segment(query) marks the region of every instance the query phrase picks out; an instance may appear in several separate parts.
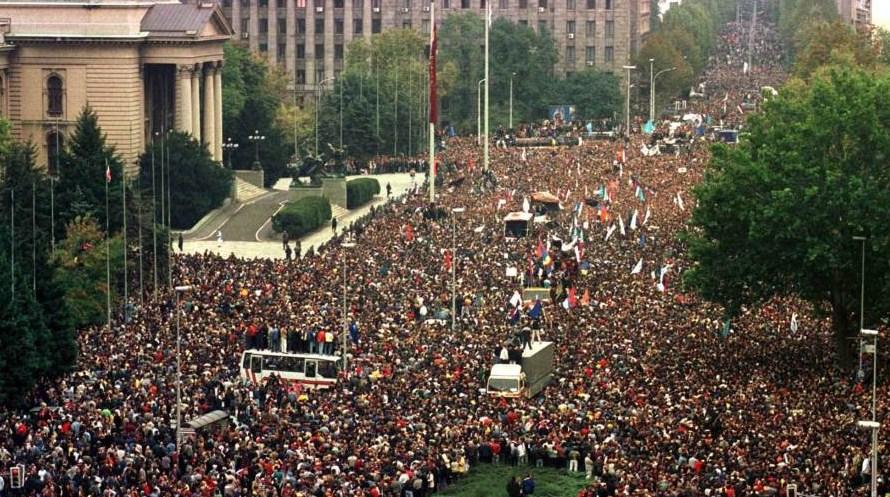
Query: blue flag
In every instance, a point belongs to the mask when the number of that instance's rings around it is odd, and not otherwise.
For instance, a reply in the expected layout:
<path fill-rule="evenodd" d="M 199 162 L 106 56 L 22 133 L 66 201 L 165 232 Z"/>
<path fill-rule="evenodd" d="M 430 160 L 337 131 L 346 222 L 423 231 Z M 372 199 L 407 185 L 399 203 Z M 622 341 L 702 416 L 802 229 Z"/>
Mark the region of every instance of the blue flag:
<path fill-rule="evenodd" d="M 536 298 L 534 306 L 528 312 L 528 316 L 533 319 L 539 319 L 542 314 L 542 306 L 540 298 Z"/>
<path fill-rule="evenodd" d="M 354 344 L 358 344 L 359 338 L 359 331 L 356 323 L 352 322 L 349 327 L 349 332 L 350 338 Z"/>

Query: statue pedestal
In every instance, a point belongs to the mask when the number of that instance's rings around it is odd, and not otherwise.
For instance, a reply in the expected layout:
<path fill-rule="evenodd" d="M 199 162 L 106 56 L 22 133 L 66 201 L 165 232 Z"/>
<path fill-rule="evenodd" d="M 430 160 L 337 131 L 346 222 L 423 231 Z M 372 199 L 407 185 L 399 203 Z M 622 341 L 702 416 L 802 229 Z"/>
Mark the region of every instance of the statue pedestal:
<path fill-rule="evenodd" d="M 346 177 L 321 177 L 322 185 L 322 196 L 328 199 L 331 204 L 339 206 L 345 210 L 347 207 L 347 200 Z"/>

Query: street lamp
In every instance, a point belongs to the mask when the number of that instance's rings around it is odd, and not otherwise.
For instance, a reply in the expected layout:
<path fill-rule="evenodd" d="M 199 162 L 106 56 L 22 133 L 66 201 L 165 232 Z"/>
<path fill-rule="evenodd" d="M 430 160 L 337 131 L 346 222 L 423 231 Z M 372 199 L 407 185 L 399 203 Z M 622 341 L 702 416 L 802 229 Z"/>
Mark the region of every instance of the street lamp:
<path fill-rule="evenodd" d="M 342 106 L 343 96 L 343 89 L 344 81 L 340 79 L 339 84 L 339 96 L 338 100 L 339 114 L 339 147 L 342 151 L 343 143 L 343 110 Z"/>
<path fill-rule="evenodd" d="M 452 240 L 451 261 L 452 283 L 451 327 L 452 332 L 455 332 L 456 322 L 456 266 L 457 262 L 456 251 L 456 218 L 452 218 Z M 456 207 L 451 209 L 453 214 L 460 214 L 464 212 L 466 208 L 460 207 Z"/>
<path fill-rule="evenodd" d="M 232 156 L 233 151 L 239 148 L 239 143 L 233 142 L 230 136 L 226 141 L 226 142 L 222 144 L 223 149 L 225 149 L 228 153 L 228 165 L 230 169 L 233 168 L 232 163 L 232 159 L 231 154 Z"/>
<path fill-rule="evenodd" d="M 860 304 L 860 330 L 864 330 L 864 300 L 865 278 L 865 243 L 867 238 L 863 236 L 853 236 L 852 240 L 861 242 L 861 281 Z M 857 377 L 863 374 L 862 369 L 862 347 L 860 342 L 859 353 L 859 364 L 857 373 Z"/>
<path fill-rule="evenodd" d="M 325 83 L 334 79 L 335 78 L 331 77 L 323 80 L 317 84 L 315 93 L 316 97 L 315 114 L 315 156 L 318 157 L 318 140 L 319 142 L 318 134 L 319 104 L 319 91 Z"/>
<path fill-rule="evenodd" d="M 342 358 L 343 370 L 345 374 L 348 374 L 347 349 L 348 344 L 347 340 L 348 330 L 347 311 L 348 307 L 347 302 L 347 287 L 346 264 L 346 250 L 340 250 L 343 258 L 342 264 L 343 280 L 343 322 L 342 345 Z M 357 245 L 353 242 L 346 241 L 341 244 L 341 249 L 351 249 Z"/>
<path fill-rule="evenodd" d="M 636 66 L 630 65 L 624 65 L 623 68 L 627 71 L 626 84 L 626 95 L 625 118 L 625 137 L 629 139 L 630 131 L 629 111 L 630 105 L 630 90 L 631 86 L 630 81 L 630 71 L 636 69 Z"/>
<path fill-rule="evenodd" d="M 509 88 L 509 125 L 508 129 L 511 130 L 513 129 L 513 77 L 517 74 L 514 72 L 511 73 Z"/>
<path fill-rule="evenodd" d="M 248 139 L 254 143 L 255 147 L 255 159 L 254 166 L 258 168 L 260 163 L 259 160 L 259 143 L 267 138 L 265 135 L 260 135 L 258 130 L 255 130 L 254 134 L 249 136 Z"/>
<path fill-rule="evenodd" d="M 175 287 L 176 303 L 176 450 L 177 454 L 181 453 L 180 449 L 181 441 L 181 408 L 182 404 L 181 397 L 181 358 L 180 353 L 181 345 L 180 322 L 180 316 L 181 312 L 180 305 L 180 295 L 185 292 L 191 291 L 193 287 L 189 285 Z"/>
<path fill-rule="evenodd" d="M 487 80 L 484 78 L 477 83 L 477 145 L 481 144 L 481 84 Z"/>
<path fill-rule="evenodd" d="M 650 57 L 650 109 L 649 120 L 654 126 L 655 118 L 655 81 L 659 75 L 668 72 L 678 69 L 675 67 L 670 67 L 672 68 L 662 70 L 657 73 L 653 73 L 654 69 L 654 59 Z"/>

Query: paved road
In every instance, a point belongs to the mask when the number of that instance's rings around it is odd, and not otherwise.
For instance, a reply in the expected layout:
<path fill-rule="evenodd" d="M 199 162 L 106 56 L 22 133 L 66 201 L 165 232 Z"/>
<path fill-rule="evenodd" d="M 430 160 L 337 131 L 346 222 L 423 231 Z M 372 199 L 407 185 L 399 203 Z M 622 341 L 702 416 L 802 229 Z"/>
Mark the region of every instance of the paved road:
<path fill-rule="evenodd" d="M 287 198 L 287 192 L 274 191 L 241 207 L 228 218 L 221 220 L 211 235 L 198 239 L 185 239 L 184 252 L 191 253 L 203 253 L 207 251 L 224 255 L 234 254 L 239 257 L 252 258 L 283 258 L 284 254 L 279 235 L 272 233 L 269 220 Z M 344 227 L 367 213 L 372 206 L 386 203 L 385 187 L 388 182 L 392 187 L 393 195 L 398 196 L 412 187 L 412 180 L 409 174 L 388 174 L 372 176 L 379 179 L 383 193 L 361 208 L 355 209 L 338 219 L 338 226 Z M 300 239 L 303 251 L 327 241 L 333 236 L 329 225 L 326 225 Z M 219 244 L 216 237 L 216 230 L 222 230 L 224 243 Z M 423 181 L 423 176 L 418 174 L 417 181 Z"/>

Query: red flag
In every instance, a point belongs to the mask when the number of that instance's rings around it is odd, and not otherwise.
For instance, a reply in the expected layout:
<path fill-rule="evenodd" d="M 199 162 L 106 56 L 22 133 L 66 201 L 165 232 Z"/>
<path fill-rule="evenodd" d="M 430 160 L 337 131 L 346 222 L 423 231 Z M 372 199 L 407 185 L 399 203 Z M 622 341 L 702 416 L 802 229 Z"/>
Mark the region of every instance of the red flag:
<path fill-rule="evenodd" d="M 107 183 L 110 183 L 112 180 L 112 174 L 109 166 L 106 164 L 105 178 Z"/>
<path fill-rule="evenodd" d="M 437 92 L 436 69 L 436 54 L 437 50 L 436 39 L 436 30 L 434 12 L 435 2 L 431 2 L 430 8 L 431 12 L 431 35 L 429 59 L 429 122 L 433 124 L 437 123 L 438 112 L 437 105 Z"/>
<path fill-rule="evenodd" d="M 414 232 L 413 227 L 410 223 L 406 225 L 405 230 L 405 239 L 408 241 L 413 241 L 414 237 Z"/>
<path fill-rule="evenodd" d="M 581 299 L 581 304 L 585 306 L 589 305 L 590 301 L 590 296 L 589 289 L 585 289 L 584 293 Z"/>
<path fill-rule="evenodd" d="M 575 288 L 570 288 L 568 291 L 568 299 L 569 305 L 570 307 L 574 307 L 577 305 L 576 292 Z"/>
<path fill-rule="evenodd" d="M 446 272 L 450 272 L 451 271 L 452 263 L 452 255 L 450 250 L 446 249 L 444 253 L 444 260 L 443 262 L 444 268 Z"/>
<path fill-rule="evenodd" d="M 544 247 L 542 242 L 539 238 L 539 240 L 535 253 L 536 258 L 541 258 L 544 252 Z"/>

